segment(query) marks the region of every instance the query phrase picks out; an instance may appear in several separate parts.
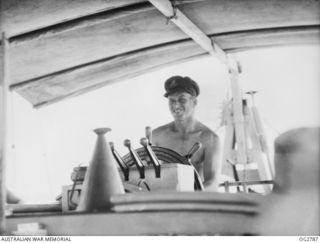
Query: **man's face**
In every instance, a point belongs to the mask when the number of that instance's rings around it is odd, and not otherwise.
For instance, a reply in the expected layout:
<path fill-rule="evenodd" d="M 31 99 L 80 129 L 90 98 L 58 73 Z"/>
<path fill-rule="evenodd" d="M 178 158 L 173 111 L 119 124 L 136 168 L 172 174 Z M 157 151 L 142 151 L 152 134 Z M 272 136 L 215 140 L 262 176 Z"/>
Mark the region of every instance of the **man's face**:
<path fill-rule="evenodd" d="M 184 92 L 180 92 L 178 93 L 172 94 L 168 96 L 170 110 L 175 120 L 183 120 L 185 119 L 193 116 L 195 107 L 197 102 L 196 101 L 196 97 L 193 96 L 188 93 Z"/>

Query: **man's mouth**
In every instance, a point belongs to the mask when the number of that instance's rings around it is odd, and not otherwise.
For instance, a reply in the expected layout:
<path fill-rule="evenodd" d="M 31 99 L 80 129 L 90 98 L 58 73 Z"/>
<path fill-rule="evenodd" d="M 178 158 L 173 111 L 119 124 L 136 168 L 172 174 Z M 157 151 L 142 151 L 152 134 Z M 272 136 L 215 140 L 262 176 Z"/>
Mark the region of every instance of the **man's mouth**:
<path fill-rule="evenodd" d="M 179 115 L 183 113 L 183 111 L 179 109 L 175 110 L 173 110 L 173 112 L 175 115 Z"/>

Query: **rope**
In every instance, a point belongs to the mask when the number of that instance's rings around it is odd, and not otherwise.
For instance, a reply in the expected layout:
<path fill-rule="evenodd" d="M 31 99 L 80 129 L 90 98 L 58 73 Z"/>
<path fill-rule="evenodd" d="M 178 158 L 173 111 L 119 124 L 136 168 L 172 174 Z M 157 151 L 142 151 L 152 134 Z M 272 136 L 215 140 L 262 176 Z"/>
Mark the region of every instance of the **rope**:
<path fill-rule="evenodd" d="M 142 182 L 143 183 L 148 191 L 152 191 L 151 190 L 149 186 L 145 180 L 143 179 L 139 181 L 137 185 L 139 188 L 139 190 L 143 190 L 141 186 Z"/>
<path fill-rule="evenodd" d="M 282 134 L 276 129 L 264 118 L 262 118 L 262 121 L 270 128 L 278 135 Z"/>

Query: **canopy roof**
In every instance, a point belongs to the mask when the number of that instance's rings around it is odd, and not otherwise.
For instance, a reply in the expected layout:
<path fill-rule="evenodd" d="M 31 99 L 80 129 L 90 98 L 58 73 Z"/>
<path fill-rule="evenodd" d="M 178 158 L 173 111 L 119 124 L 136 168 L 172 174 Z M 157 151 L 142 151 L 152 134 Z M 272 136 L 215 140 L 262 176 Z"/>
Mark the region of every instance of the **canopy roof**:
<path fill-rule="evenodd" d="M 5 28 L 6 36 L 9 40 L 9 66 L 10 88 L 16 91 L 36 107 L 48 104 L 98 88 L 108 84 L 132 77 L 166 65 L 206 55 L 206 51 L 201 48 L 188 36 L 147 1 L 139 0 L 80 0 L 76 1 L 66 0 L 12 0 L 4 2 Z M 181 0 L 176 2 L 178 7 L 185 15 L 226 52 L 239 51 L 254 48 L 279 45 L 319 43 L 320 29 L 320 3 L 315 0 L 267 0 Z"/>

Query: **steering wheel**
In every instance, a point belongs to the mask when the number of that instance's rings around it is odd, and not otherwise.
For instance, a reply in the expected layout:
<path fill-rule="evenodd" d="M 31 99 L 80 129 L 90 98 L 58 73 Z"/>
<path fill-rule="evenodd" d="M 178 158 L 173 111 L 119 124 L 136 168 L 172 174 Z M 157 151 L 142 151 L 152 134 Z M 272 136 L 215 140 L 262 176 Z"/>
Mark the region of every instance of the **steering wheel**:
<path fill-rule="evenodd" d="M 184 157 L 172 150 L 167 148 L 156 146 L 151 146 L 152 149 L 158 159 L 159 160 L 163 163 L 175 163 L 187 165 L 190 165 L 186 157 Z M 151 165 L 150 158 L 145 148 L 143 147 L 142 147 L 135 150 L 139 156 L 145 166 L 147 165 Z M 127 164 L 126 165 L 130 167 L 135 165 L 130 153 L 128 153 L 122 157 L 123 161 Z M 194 189 L 197 190 L 201 190 L 200 182 L 201 184 L 202 182 L 198 180 L 200 178 L 195 177 Z"/>

